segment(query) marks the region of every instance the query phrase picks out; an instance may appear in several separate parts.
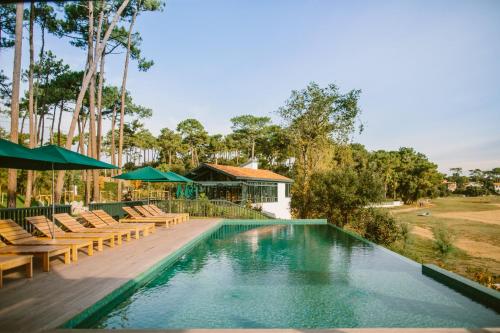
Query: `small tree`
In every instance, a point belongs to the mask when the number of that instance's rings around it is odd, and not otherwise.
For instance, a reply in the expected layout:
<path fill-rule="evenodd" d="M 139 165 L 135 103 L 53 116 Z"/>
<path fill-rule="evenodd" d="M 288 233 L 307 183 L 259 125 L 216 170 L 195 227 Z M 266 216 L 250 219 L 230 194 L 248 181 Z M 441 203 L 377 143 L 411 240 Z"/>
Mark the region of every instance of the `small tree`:
<path fill-rule="evenodd" d="M 389 245 L 393 243 L 404 236 L 401 227 L 397 222 L 395 218 L 387 212 L 379 209 L 369 208 L 367 209 L 363 209 L 356 215 L 354 225 L 357 232 L 367 239 L 378 244 Z"/>
<path fill-rule="evenodd" d="M 433 228 L 434 242 L 436 248 L 442 256 L 448 255 L 454 248 L 455 234 L 453 233 L 446 227 L 442 223 Z"/>
<path fill-rule="evenodd" d="M 383 182 L 377 174 L 368 169 L 356 171 L 349 167 L 335 169 L 325 172 L 313 174 L 311 178 L 312 209 L 315 216 L 326 216 L 330 222 L 334 223 L 342 227 L 348 223 L 351 216 L 358 210 L 373 202 L 377 202 L 383 199 L 384 193 Z"/>
<path fill-rule="evenodd" d="M 292 191 L 291 208 L 298 217 L 305 218 L 314 215 L 312 210 L 313 190 L 311 183 L 311 178 L 314 173 L 327 171 L 331 164 L 330 156 L 332 152 L 332 144 L 337 143 L 345 144 L 349 142 L 351 135 L 356 129 L 357 120 L 360 110 L 358 106 L 360 90 L 352 90 L 344 94 L 340 93 L 339 88 L 333 84 L 323 87 L 313 82 L 304 89 L 299 91 L 292 91 L 291 96 L 277 112 L 283 120 L 287 130 L 291 154 L 294 159 L 294 178 L 295 182 Z"/>

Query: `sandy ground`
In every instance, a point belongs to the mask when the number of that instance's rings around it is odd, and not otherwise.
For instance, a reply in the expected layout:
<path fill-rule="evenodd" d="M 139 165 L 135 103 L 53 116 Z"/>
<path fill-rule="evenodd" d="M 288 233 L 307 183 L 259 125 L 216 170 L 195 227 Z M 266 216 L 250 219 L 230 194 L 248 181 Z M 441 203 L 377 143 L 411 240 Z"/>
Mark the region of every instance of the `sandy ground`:
<path fill-rule="evenodd" d="M 434 239 L 432 231 L 428 229 L 422 227 L 414 226 L 411 231 L 412 233 L 421 237 L 429 239 Z"/>
<path fill-rule="evenodd" d="M 467 239 L 459 238 L 456 242 L 456 246 L 470 255 L 476 257 L 488 258 L 500 261 L 500 247 L 484 242 L 479 242 Z M 412 229 L 412 233 L 418 236 L 428 239 L 434 239 L 432 231 L 426 228 L 415 226 Z"/>
<path fill-rule="evenodd" d="M 465 239 L 458 239 L 456 243 L 457 247 L 467 252 L 469 255 L 477 257 L 488 258 L 493 259 L 500 262 L 500 247 L 492 245 L 493 244 L 483 242 L 479 242 L 471 240 Z"/>
<path fill-rule="evenodd" d="M 425 208 L 419 207 L 409 207 L 407 208 L 393 208 L 389 211 L 396 213 L 401 213 L 414 211 L 423 209 Z"/>
<path fill-rule="evenodd" d="M 500 225 L 500 210 L 490 210 L 488 211 L 480 211 L 460 212 L 456 212 L 438 213 L 434 215 L 438 217 L 449 218 L 464 219 L 474 221 L 491 224 Z"/>

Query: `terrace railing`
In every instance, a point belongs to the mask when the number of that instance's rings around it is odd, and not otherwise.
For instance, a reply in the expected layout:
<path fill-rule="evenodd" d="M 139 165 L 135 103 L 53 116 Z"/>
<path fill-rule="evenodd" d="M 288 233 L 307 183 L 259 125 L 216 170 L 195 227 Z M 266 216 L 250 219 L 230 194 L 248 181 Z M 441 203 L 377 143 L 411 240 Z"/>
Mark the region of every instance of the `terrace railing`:
<path fill-rule="evenodd" d="M 26 217 L 37 216 L 43 215 L 51 219 L 52 217 L 52 206 L 37 206 L 39 207 L 16 208 L 6 208 L 0 209 L 0 219 L 11 219 L 24 228 L 30 232 L 33 232 L 33 228 L 31 224 L 26 221 Z M 56 205 L 55 210 L 56 214 L 59 213 L 71 213 L 71 205 Z"/>
<path fill-rule="evenodd" d="M 89 210 L 104 210 L 110 215 L 116 218 L 122 218 L 126 215 L 122 207 L 126 206 L 130 206 L 130 207 L 134 206 L 147 204 L 147 200 L 138 200 L 134 201 L 111 202 L 105 203 L 93 203 L 89 204 Z M 152 200 L 149 202 L 153 202 Z"/>
<path fill-rule="evenodd" d="M 271 219 L 272 217 L 266 215 L 261 212 L 245 207 L 233 203 L 225 200 L 191 200 L 176 199 L 172 200 L 167 200 L 157 201 L 156 204 L 165 211 L 175 213 L 182 212 L 189 213 L 191 216 L 204 217 L 239 218 L 244 219 Z"/>
<path fill-rule="evenodd" d="M 225 200 L 192 200 L 177 199 L 173 200 L 150 200 L 150 202 L 156 204 L 165 211 L 174 213 L 181 212 L 188 213 L 192 216 L 199 217 L 215 217 L 228 218 L 251 219 L 272 219 L 273 217 L 265 215 L 261 212 L 241 206 Z M 52 217 L 52 206 L 37 206 L 39 207 L 17 208 L 8 208 L 0 209 L 0 219 L 11 219 L 30 232 L 34 231 L 31 224 L 27 223 L 26 217 L 43 215 L 51 219 Z M 116 218 L 121 218 L 126 215 L 122 208 L 125 206 L 133 206 L 146 204 L 148 200 L 139 200 L 137 201 L 109 202 L 110 203 L 91 203 L 88 209 L 93 210 L 101 209 Z M 71 214 L 71 205 L 55 205 L 55 213 L 66 213 Z"/>

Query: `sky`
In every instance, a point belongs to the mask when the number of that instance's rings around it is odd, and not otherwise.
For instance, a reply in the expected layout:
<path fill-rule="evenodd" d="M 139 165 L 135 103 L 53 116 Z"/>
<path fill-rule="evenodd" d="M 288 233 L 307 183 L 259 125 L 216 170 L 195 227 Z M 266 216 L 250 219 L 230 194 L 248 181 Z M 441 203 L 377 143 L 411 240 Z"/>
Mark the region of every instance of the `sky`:
<path fill-rule="evenodd" d="M 187 118 L 195 118 L 201 121 L 210 133 L 229 133 L 232 116 L 244 114 L 269 116 L 279 124 L 275 111 L 286 102 L 292 90 L 301 90 L 313 81 L 321 85 L 335 83 L 343 93 L 355 88 L 362 91 L 359 102 L 362 112 L 360 119 L 366 130 L 352 139 L 363 144 L 370 150 L 412 147 L 428 156 L 443 172 L 452 167 L 491 169 L 500 165 L 500 1 L 492 0 L 399 0 L 395 1 L 273 0 L 236 1 L 232 0 L 168 0 L 163 12 L 141 14 L 136 25 L 143 38 L 142 48 L 144 56 L 155 61 L 155 65 L 147 72 L 138 71 L 136 63 L 132 62 L 127 86 L 135 102 L 153 109 L 153 118 L 144 120 L 147 127 L 156 135 L 162 127 L 176 128 L 177 123 Z M 75 69 L 82 69 L 86 50 L 74 48 L 66 40 L 49 37 L 46 45 Z M 120 86 L 124 57 L 120 54 L 107 59 L 107 83 Z M 11 74 L 12 51 L 1 51 L 0 68 Z M 23 56 L 23 67 L 28 61 L 26 47 Z"/>

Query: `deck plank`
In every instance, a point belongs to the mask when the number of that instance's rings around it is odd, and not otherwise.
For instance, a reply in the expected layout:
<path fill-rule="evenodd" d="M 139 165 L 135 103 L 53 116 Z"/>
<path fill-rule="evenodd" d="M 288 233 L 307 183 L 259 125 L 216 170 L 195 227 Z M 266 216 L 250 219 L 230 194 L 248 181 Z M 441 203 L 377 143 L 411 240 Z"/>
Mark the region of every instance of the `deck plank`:
<path fill-rule="evenodd" d="M 143 238 L 129 242 L 125 242 L 120 246 L 113 248 L 107 248 L 102 252 L 94 252 L 94 256 L 90 257 L 84 255 L 80 256 L 79 261 L 70 265 L 65 265 L 53 262 L 53 266 L 50 273 L 41 272 L 40 268 L 35 268 L 33 279 L 9 279 L 9 274 L 4 277 L 4 287 L 0 292 L 0 332 L 38 331 L 56 328 L 137 275 L 145 271 L 159 261 L 209 229 L 215 226 L 220 220 L 216 219 L 193 219 L 187 222 L 167 228 L 157 228 L 157 232 Z"/>

